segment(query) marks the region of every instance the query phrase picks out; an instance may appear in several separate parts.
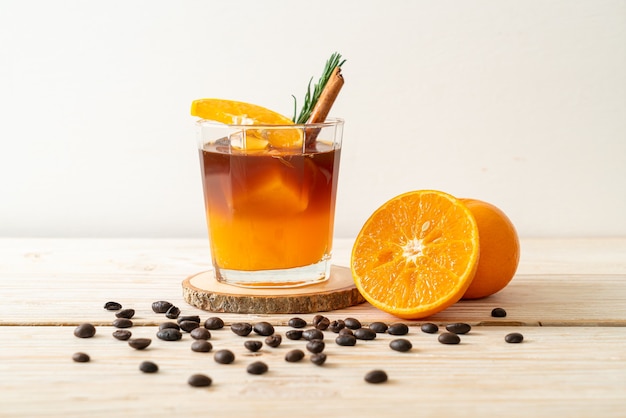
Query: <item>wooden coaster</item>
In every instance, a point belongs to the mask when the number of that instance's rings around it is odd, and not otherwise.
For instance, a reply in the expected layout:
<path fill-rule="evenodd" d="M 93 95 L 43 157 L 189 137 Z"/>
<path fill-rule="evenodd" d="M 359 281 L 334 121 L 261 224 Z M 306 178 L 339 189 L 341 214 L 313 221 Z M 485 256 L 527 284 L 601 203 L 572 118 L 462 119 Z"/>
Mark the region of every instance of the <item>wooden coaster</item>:
<path fill-rule="evenodd" d="M 255 289 L 238 287 L 216 281 L 212 271 L 202 272 L 187 278 L 182 282 L 183 296 L 186 302 L 193 306 L 207 311 L 218 312 L 257 314 L 302 313 L 320 312 L 340 309 L 359 304 L 365 301 L 355 286 L 352 277 L 350 269 L 332 265 L 330 279 L 322 283 L 302 287 L 288 288 Z"/>

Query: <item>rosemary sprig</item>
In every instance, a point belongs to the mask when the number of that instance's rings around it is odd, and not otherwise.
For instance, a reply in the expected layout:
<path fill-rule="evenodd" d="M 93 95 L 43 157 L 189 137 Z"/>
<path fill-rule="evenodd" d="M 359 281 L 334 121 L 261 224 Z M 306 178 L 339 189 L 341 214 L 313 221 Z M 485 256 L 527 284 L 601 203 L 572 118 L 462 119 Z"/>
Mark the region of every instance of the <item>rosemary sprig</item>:
<path fill-rule="evenodd" d="M 293 122 L 299 124 L 307 122 L 322 92 L 335 68 L 341 67 L 346 60 L 341 58 L 340 53 L 334 52 L 327 62 L 318 83 L 314 87 L 312 92 L 311 85 L 313 77 L 310 79 L 305 96 L 303 105 L 299 115 L 296 118 L 297 110 L 297 99 L 293 94 L 294 104 L 294 111 Z"/>

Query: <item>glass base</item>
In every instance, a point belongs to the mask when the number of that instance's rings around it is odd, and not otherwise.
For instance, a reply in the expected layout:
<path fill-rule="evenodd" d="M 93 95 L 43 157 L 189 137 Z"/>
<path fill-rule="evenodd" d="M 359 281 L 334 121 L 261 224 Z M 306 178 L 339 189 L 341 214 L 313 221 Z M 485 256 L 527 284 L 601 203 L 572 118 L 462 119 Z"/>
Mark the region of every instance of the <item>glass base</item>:
<path fill-rule="evenodd" d="M 216 280 L 223 283 L 236 286 L 250 288 L 285 288 L 306 286 L 320 283 L 329 279 L 331 266 L 330 257 L 317 263 L 306 266 L 284 269 L 264 270 L 248 271 L 221 269 L 216 266 L 214 271 Z"/>

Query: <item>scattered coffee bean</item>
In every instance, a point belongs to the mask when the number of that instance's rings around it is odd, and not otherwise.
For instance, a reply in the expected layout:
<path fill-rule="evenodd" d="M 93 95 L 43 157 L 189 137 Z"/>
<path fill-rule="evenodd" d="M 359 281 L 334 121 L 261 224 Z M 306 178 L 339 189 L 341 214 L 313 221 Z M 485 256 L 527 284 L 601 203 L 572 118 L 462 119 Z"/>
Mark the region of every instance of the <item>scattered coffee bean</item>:
<path fill-rule="evenodd" d="M 295 318 L 291 318 L 288 322 L 288 325 L 294 328 L 304 328 L 307 324 L 307 323 L 304 319 L 297 317 L 293 317 Z"/>
<path fill-rule="evenodd" d="M 303 330 L 299 329 L 295 329 L 297 330 L 287 330 L 285 334 L 288 339 L 293 340 L 298 340 L 302 338 L 303 334 Z"/>
<path fill-rule="evenodd" d="M 195 374 L 191 376 L 190 376 L 187 381 L 190 386 L 197 387 L 207 387 L 211 385 L 212 383 L 212 379 L 206 375 L 202 374 Z"/>
<path fill-rule="evenodd" d="M 90 338 L 94 336 L 96 332 L 96 328 L 92 324 L 88 323 L 83 323 L 76 327 L 74 331 L 74 335 L 77 337 L 82 338 Z"/>
<path fill-rule="evenodd" d="M 273 325 L 268 322 L 263 321 L 255 324 L 253 328 L 254 332 L 259 335 L 264 336 L 268 336 L 273 334 L 274 333 L 274 329 Z"/>
<path fill-rule="evenodd" d="M 116 317 L 119 318 L 124 318 L 131 319 L 135 314 L 135 310 L 133 309 L 123 309 L 115 314 Z"/>
<path fill-rule="evenodd" d="M 438 332 L 439 328 L 436 324 L 432 323 L 425 323 L 421 325 L 421 331 L 425 333 L 433 334 Z"/>
<path fill-rule="evenodd" d="M 159 330 L 168 329 L 173 329 L 180 330 L 180 326 L 176 323 L 172 322 L 164 322 L 159 325 Z"/>
<path fill-rule="evenodd" d="M 469 324 L 465 323 L 452 323 L 454 324 L 450 324 L 446 325 L 446 330 L 453 333 L 458 334 L 466 334 L 471 330 L 471 326 Z"/>
<path fill-rule="evenodd" d="M 361 328 L 354 330 L 354 335 L 357 339 L 366 340 L 373 340 L 375 339 L 377 334 L 374 330 L 364 327 L 366 328 Z"/>
<path fill-rule="evenodd" d="M 402 352 L 406 352 L 411 350 L 412 348 L 412 344 L 409 340 L 405 339 L 394 339 L 389 343 L 390 348 L 396 351 Z"/>
<path fill-rule="evenodd" d="M 224 364 L 228 364 L 232 363 L 235 359 L 235 356 L 233 352 L 227 349 L 223 349 L 216 351 L 214 355 L 214 359 L 217 363 Z"/>
<path fill-rule="evenodd" d="M 167 328 L 165 329 L 159 330 L 156 335 L 160 339 L 166 341 L 177 341 L 181 339 L 182 338 L 182 334 L 178 329 L 172 328 Z"/>
<path fill-rule="evenodd" d="M 244 342 L 244 347 L 250 351 L 255 352 L 259 351 L 262 347 L 263 343 L 261 341 L 255 340 L 248 340 Z"/>
<path fill-rule="evenodd" d="M 136 338 L 128 340 L 128 345 L 133 348 L 138 350 L 142 350 L 146 348 L 150 345 L 152 340 L 148 338 Z"/>
<path fill-rule="evenodd" d="M 190 331 L 190 334 L 193 339 L 200 340 L 207 340 L 211 338 L 211 334 L 209 330 L 205 328 L 201 327 L 198 327 Z"/>
<path fill-rule="evenodd" d="M 310 358 L 311 362 L 319 366 L 323 365 L 325 362 L 327 358 L 326 354 L 322 352 L 323 353 L 319 353 L 313 354 Z"/>
<path fill-rule="evenodd" d="M 408 326 L 404 323 L 395 323 L 391 324 L 388 328 L 387 333 L 391 335 L 404 335 L 408 334 L 409 330 Z"/>
<path fill-rule="evenodd" d="M 111 311 L 118 310 L 122 309 L 122 305 L 120 303 L 112 301 L 111 301 L 104 303 L 104 309 Z"/>
<path fill-rule="evenodd" d="M 197 315 L 192 315 L 188 316 L 181 316 L 177 318 L 177 323 L 179 324 L 184 321 L 190 321 L 194 322 L 198 324 L 201 322 L 200 317 Z"/>
<path fill-rule="evenodd" d="M 139 366 L 140 371 L 144 373 L 156 373 L 159 369 L 157 364 L 151 361 L 143 361 Z"/>
<path fill-rule="evenodd" d="M 438 338 L 438 341 L 443 344 L 459 344 L 460 342 L 460 336 L 455 333 L 447 332 L 443 332 L 445 333 L 440 334 Z"/>
<path fill-rule="evenodd" d="M 510 333 L 505 336 L 505 341 L 508 343 L 520 343 L 522 342 L 524 338 L 522 334 L 521 333 L 513 332 L 515 333 Z"/>
<path fill-rule="evenodd" d="M 339 319 L 340 320 L 334 320 L 330 323 L 328 328 L 331 332 L 338 333 L 343 329 L 345 328 L 345 323 L 343 320 Z"/>
<path fill-rule="evenodd" d="M 117 318 L 113 321 L 112 325 L 117 328 L 129 328 L 133 326 L 133 322 L 129 319 L 125 318 Z"/>
<path fill-rule="evenodd" d="M 194 321 L 190 321 L 186 320 L 188 321 L 183 321 L 179 323 L 180 328 L 182 331 L 189 332 L 199 327 L 199 323 Z"/>
<path fill-rule="evenodd" d="M 124 341 L 129 340 L 132 335 L 131 331 L 118 329 L 112 333 L 113 337 L 119 340 Z"/>
<path fill-rule="evenodd" d="M 166 311 L 165 316 L 170 319 L 177 319 L 181 312 L 179 308 L 173 305 Z"/>
<path fill-rule="evenodd" d="M 205 340 L 196 340 L 192 342 L 191 346 L 191 350 L 195 352 L 210 352 L 213 348 L 211 343 L 209 341 Z"/>
<path fill-rule="evenodd" d="M 508 316 L 507 315 L 507 313 L 505 309 L 497 307 L 498 308 L 494 308 L 491 312 L 491 316 L 494 317 L 499 317 L 499 318 Z"/>
<path fill-rule="evenodd" d="M 340 333 L 335 340 L 336 344 L 342 346 L 352 346 L 356 345 L 356 341 L 357 341 L 356 337 L 354 335 L 346 334 L 342 334 Z"/>
<path fill-rule="evenodd" d="M 312 329 L 308 329 L 303 331 L 302 337 L 306 340 L 308 341 L 316 339 L 320 340 L 324 340 L 324 335 L 322 331 L 314 328 Z"/>
<path fill-rule="evenodd" d="M 83 352 L 77 352 L 72 355 L 73 362 L 80 362 L 82 363 L 91 361 L 90 360 L 90 356 L 87 354 Z"/>
<path fill-rule="evenodd" d="M 215 330 L 220 329 L 224 327 L 224 323 L 222 319 L 218 317 L 210 317 L 205 321 L 204 326 L 207 329 L 211 330 Z"/>
<path fill-rule="evenodd" d="M 303 359 L 305 355 L 305 354 L 302 350 L 298 349 L 293 349 L 286 353 L 285 358 L 286 362 L 297 362 Z"/>
<path fill-rule="evenodd" d="M 325 330 L 329 327 L 330 323 L 330 320 L 326 317 L 322 315 L 317 315 L 313 318 L 312 322 L 313 326 L 317 329 L 321 330 Z"/>
<path fill-rule="evenodd" d="M 244 322 L 237 322 L 239 323 L 235 323 L 231 324 L 231 331 L 240 336 L 245 336 L 249 335 L 252 330 L 252 326 L 250 323 Z"/>
<path fill-rule="evenodd" d="M 370 324 L 369 328 L 373 330 L 377 333 L 384 333 L 387 331 L 388 327 L 388 325 L 382 322 L 374 322 Z"/>
<path fill-rule="evenodd" d="M 387 373 L 382 370 L 372 370 L 365 375 L 364 380 L 369 383 L 377 384 L 385 382 L 389 379 L 388 378 Z"/>
<path fill-rule="evenodd" d="M 275 348 L 279 346 L 282 342 L 282 338 L 280 334 L 275 334 L 268 336 L 265 340 L 265 344 L 271 347 Z"/>
<path fill-rule="evenodd" d="M 166 313 L 172 306 L 173 305 L 169 302 L 165 301 L 157 301 L 152 303 L 152 310 L 156 313 Z"/>
<path fill-rule="evenodd" d="M 319 353 L 323 351 L 325 347 L 325 345 L 324 341 L 320 340 L 310 340 L 306 345 L 306 349 L 310 352 L 315 354 Z"/>
<path fill-rule="evenodd" d="M 350 329 L 354 330 L 358 329 L 362 327 L 361 323 L 358 319 L 349 317 L 350 318 L 345 318 L 344 322 L 346 327 Z"/>
<path fill-rule="evenodd" d="M 261 361 L 257 361 L 248 365 L 246 370 L 249 374 L 260 375 L 265 373 L 269 370 L 267 364 Z"/>
<path fill-rule="evenodd" d="M 348 328 L 342 328 L 338 333 L 338 334 L 343 335 L 354 335 L 354 331 Z"/>

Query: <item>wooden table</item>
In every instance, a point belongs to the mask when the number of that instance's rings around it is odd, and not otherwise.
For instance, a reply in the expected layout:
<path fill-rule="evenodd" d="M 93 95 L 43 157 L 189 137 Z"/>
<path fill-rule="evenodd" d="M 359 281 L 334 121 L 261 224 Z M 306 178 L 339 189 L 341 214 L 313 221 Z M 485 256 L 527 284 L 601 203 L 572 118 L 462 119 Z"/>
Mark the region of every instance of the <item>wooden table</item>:
<path fill-rule="evenodd" d="M 539 239 L 522 241 L 522 256 L 517 276 L 504 291 L 483 300 L 461 302 L 427 320 L 441 325 L 462 321 L 473 325 L 459 345 L 440 345 L 436 335 L 422 333 L 419 326 L 423 321 L 408 321 L 413 349 L 407 353 L 393 352 L 388 345 L 393 336 L 381 333 L 374 341 L 359 341 L 355 347 L 336 346 L 333 333 L 326 331 L 326 364 L 317 367 L 306 358 L 298 363 L 286 363 L 284 354 L 292 348 L 304 348 L 304 342 L 285 339 L 279 348 L 264 346 L 259 353 L 248 353 L 242 342 L 259 336 L 238 337 L 227 328 L 213 332 L 211 354 L 190 351 L 191 338 L 186 333 L 181 341 L 167 342 L 155 338 L 158 324 L 167 319 L 151 311 L 151 302 L 165 299 L 179 306 L 185 315 L 199 314 L 203 320 L 214 314 L 193 308 L 182 300 L 181 281 L 188 276 L 209 268 L 206 240 L 74 239 L 0 239 L 0 417 L 197 416 L 373 416 L 626 417 L 626 239 Z M 153 338 L 151 346 L 141 352 L 112 337 L 114 314 L 102 308 L 109 299 L 136 310 L 132 336 Z M 356 317 L 366 325 L 374 321 L 399 322 L 393 317 L 364 304 L 347 309 L 324 313 L 330 320 Z M 252 315 L 218 314 L 226 323 L 270 321 L 284 337 L 290 315 Z M 348 266 L 352 240 L 337 240 L 335 264 Z M 87 340 L 74 337 L 73 329 L 83 321 L 96 324 L 96 336 Z M 234 364 L 222 365 L 213 361 L 214 350 L 230 347 L 237 355 Z M 377 367 L 386 370 L 390 381 L 377 385 L 364 382 L 364 374 Z M 186 380 L 193 373 L 205 373 L 214 380 L 209 388 L 192 388 Z M 258 359 L 269 364 L 269 372 L 259 377 L 245 373 L 247 364 Z M 137 367 L 142 360 L 153 360 L 161 367 L 157 374 L 142 374 Z M 504 335 L 518 331 L 526 337 L 521 344 L 506 344 Z M 79 350 L 91 355 L 90 363 L 74 363 L 70 357 Z M 507 318 L 491 318 L 493 307 L 506 308 Z M 301 315 L 310 322 L 314 314 Z"/>

